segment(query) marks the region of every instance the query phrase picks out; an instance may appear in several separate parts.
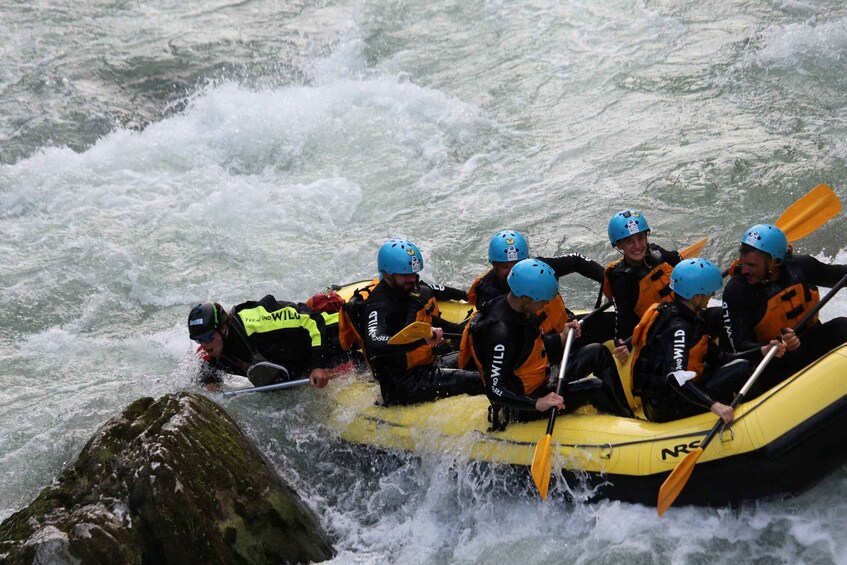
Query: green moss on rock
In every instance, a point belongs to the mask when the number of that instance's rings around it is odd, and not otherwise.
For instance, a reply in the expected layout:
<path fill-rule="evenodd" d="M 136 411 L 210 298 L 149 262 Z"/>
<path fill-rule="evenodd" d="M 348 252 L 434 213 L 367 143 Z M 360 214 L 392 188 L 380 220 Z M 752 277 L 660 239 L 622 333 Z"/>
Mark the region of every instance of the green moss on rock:
<path fill-rule="evenodd" d="M 109 421 L 91 438 L 73 466 L 69 467 L 55 484 L 45 488 L 32 504 L 0 523 L 0 559 L 13 563 L 62 557 L 62 551 L 83 562 L 172 563 L 224 562 L 267 563 L 322 561 L 334 555 L 329 541 L 314 515 L 281 479 L 225 412 L 208 398 L 193 393 L 167 395 L 157 400 L 145 397 L 132 403 L 117 417 Z M 49 537 L 50 543 L 38 542 Z"/>

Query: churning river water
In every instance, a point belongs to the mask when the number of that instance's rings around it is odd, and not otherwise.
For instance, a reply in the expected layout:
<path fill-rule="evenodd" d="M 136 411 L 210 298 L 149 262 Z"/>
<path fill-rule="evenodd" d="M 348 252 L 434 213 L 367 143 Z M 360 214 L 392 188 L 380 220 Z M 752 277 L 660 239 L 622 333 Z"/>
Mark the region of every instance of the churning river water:
<path fill-rule="evenodd" d="M 776 219 L 788 205 L 820 182 L 847 199 L 847 8 L 841 0 L 455 0 L 175 1 L 16 2 L 0 2 L 0 520 L 25 505 L 72 461 L 94 429 L 137 397 L 191 389 L 194 364 L 184 322 L 191 304 L 213 298 L 229 306 L 268 294 L 298 302 L 329 285 L 373 277 L 377 247 L 388 237 L 409 237 L 424 251 L 426 280 L 465 288 L 484 269 L 487 239 L 501 228 L 516 228 L 528 236 L 534 255 L 579 251 L 603 263 L 616 258 L 605 237 L 608 218 L 621 208 L 641 208 L 650 220 L 653 242 L 677 249 L 708 235 L 704 256 L 726 266 L 747 226 Z M 441 456 L 369 455 L 335 437 L 325 422 L 342 379 L 320 392 L 306 389 L 220 400 L 309 503 L 336 541 L 337 563 L 569 563 L 847 563 L 847 471 L 841 469 L 799 497 L 748 503 L 736 508 L 674 508 L 660 521 L 654 508 L 608 501 L 588 504 L 580 485 L 569 485 L 575 500 L 547 501 L 507 490 L 495 474 L 451 453 Z M 796 245 L 821 259 L 847 262 L 844 213 Z M 574 275 L 563 279 L 561 290 L 573 308 L 591 308 L 597 286 Z M 836 297 L 823 317 L 847 313 L 847 297 Z"/>

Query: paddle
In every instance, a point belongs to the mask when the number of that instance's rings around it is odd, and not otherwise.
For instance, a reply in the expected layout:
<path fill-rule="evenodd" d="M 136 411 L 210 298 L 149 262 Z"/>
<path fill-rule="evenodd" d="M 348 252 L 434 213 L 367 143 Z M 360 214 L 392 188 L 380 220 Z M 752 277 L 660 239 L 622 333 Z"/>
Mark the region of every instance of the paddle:
<path fill-rule="evenodd" d="M 837 196 L 830 187 L 821 183 L 789 207 L 776 221 L 775 225 L 785 233 L 789 242 L 798 240 L 810 234 L 838 214 L 842 207 Z"/>
<path fill-rule="evenodd" d="M 416 321 L 406 326 L 389 339 L 388 345 L 401 345 L 411 343 L 421 339 L 429 339 L 433 337 L 433 333 L 431 324 L 420 321 Z M 446 339 L 460 339 L 462 334 L 454 333 L 448 333 L 444 332 L 442 336 Z"/>
<path fill-rule="evenodd" d="M 542 499 L 546 499 L 552 470 L 552 457 L 550 451 L 550 446 L 556 417 L 558 412 L 555 408 L 551 408 L 551 413 L 545 436 L 540 440 L 536 446 L 531 466 L 532 477 Z M 573 341 L 574 330 L 572 326 L 568 331 L 563 355 L 560 365 L 556 393 L 561 395 L 563 386 L 567 362 Z"/>
<path fill-rule="evenodd" d="M 289 377 L 289 372 L 285 367 L 277 364 L 264 361 L 266 362 L 259 362 L 249 367 L 247 373 L 247 377 L 254 383 L 259 383 L 272 382 L 281 378 L 285 379 Z M 231 391 L 225 392 L 223 396 L 234 396 L 242 394 L 258 392 L 264 392 L 289 388 L 303 385 L 309 383 L 309 379 L 300 379 L 302 380 L 289 381 L 261 386 L 257 386 Z"/>
<path fill-rule="evenodd" d="M 296 381 L 289 381 L 286 383 L 278 383 L 274 385 L 258 386 L 236 390 L 231 390 L 224 393 L 224 396 L 236 396 L 242 394 L 246 394 L 250 392 L 268 392 L 274 390 L 280 390 L 286 388 L 292 388 L 309 384 L 309 379 L 301 379 Z"/>
<path fill-rule="evenodd" d="M 675 500 L 687 482 L 694 469 L 696 463 L 723 423 L 719 418 L 715 425 L 696 449 L 690 453 L 677 465 L 664 482 L 659 490 L 657 506 L 658 515 L 662 516 Z M 749 390 L 776 353 L 776 346 L 770 348 L 765 357 L 744 385 L 731 404 L 733 410 Z M 807 312 L 795 327 L 795 331 L 801 330 L 809 321 L 847 282 L 846 274 L 827 294 L 820 302 Z"/>
<path fill-rule="evenodd" d="M 684 249 L 679 252 L 680 256 L 684 259 L 693 258 L 698 257 L 701 251 L 709 241 L 708 237 L 705 237 Z"/>
<path fill-rule="evenodd" d="M 309 384 L 309 379 L 298 380 L 257 387 L 252 387 L 231 391 L 225 392 L 223 396 L 233 396 L 250 393 L 271 391 L 296 387 Z"/>

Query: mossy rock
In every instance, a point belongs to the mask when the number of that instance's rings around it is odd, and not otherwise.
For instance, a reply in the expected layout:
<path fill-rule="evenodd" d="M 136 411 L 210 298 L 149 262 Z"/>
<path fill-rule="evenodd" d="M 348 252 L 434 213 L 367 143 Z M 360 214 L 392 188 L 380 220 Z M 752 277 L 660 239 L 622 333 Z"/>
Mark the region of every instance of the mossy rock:
<path fill-rule="evenodd" d="M 289 486 L 285 484 L 222 408 L 204 396 L 188 393 L 167 395 L 159 399 L 142 398 L 129 405 L 122 414 L 106 423 L 86 444 L 76 462 L 63 473 L 56 483 L 44 489 L 32 503 L 0 524 L 0 563 L 63 562 L 180 563 L 294 563 L 323 561 L 333 556 L 332 546 L 314 515 Z"/>

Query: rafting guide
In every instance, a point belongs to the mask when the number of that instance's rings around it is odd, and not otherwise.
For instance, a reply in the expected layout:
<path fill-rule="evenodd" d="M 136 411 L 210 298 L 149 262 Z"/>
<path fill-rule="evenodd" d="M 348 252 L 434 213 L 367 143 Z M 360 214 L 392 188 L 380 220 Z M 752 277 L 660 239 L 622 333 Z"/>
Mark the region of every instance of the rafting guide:
<path fill-rule="evenodd" d="M 219 390 L 222 372 L 247 376 L 250 365 L 263 361 L 270 361 L 286 367 L 283 379 L 308 377 L 311 385 L 318 388 L 325 387 L 330 377 L 326 370 L 326 356 L 325 323 L 322 315 L 309 313 L 305 307 L 288 302 L 279 302 L 270 294 L 258 301 L 250 301 L 237 305 L 228 314 L 219 303 L 201 303 L 192 308 L 188 317 L 189 337 L 199 344 L 198 351 L 201 361 L 200 382 L 211 390 Z M 251 374 L 253 386 L 271 385 L 276 378 L 263 371 L 261 381 Z M 296 308 L 304 309 L 302 314 Z"/>

